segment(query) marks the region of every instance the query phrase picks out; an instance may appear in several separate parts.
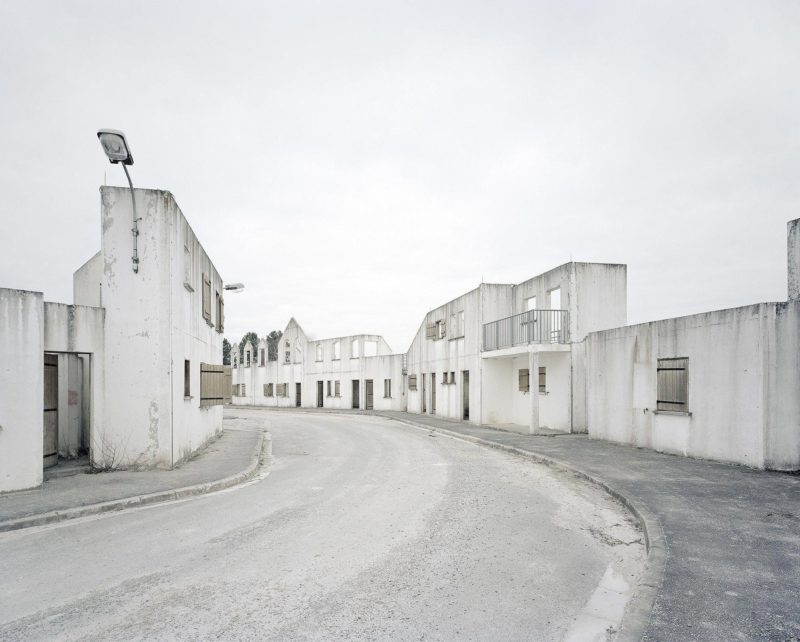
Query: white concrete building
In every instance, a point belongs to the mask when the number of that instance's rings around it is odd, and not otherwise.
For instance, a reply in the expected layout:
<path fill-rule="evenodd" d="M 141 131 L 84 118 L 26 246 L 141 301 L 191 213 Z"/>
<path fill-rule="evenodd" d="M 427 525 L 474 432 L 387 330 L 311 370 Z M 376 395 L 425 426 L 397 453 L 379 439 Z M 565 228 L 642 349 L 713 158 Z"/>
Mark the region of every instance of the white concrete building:
<path fill-rule="evenodd" d="M 393 354 L 383 337 L 376 335 L 356 335 L 312 341 L 295 320 L 291 319 L 282 334 L 278 348 L 277 360 L 269 361 L 267 343 L 263 338 L 256 347 L 246 343 L 243 347 L 243 359 L 239 358 L 239 345 L 232 346 L 233 370 L 233 401 L 238 404 L 247 405 L 281 407 L 312 407 L 346 409 L 404 410 L 406 405 L 403 384 L 403 355 Z"/>
<path fill-rule="evenodd" d="M 591 436 L 683 455 L 738 463 L 759 468 L 794 470 L 800 468 L 800 219 L 788 223 L 788 301 L 776 303 L 764 303 L 589 333 L 586 343 L 588 427 Z"/>
<path fill-rule="evenodd" d="M 543 432 L 588 432 L 590 436 L 678 454 L 782 470 L 800 469 L 800 219 L 788 223 L 788 300 L 626 326 L 626 265 L 570 262 L 519 284 L 484 284 L 426 313 L 407 353 L 393 355 L 380 337 L 362 336 L 310 342 L 294 320 L 288 325 L 277 363 L 262 363 L 265 345 L 245 347 L 252 359 L 236 368 L 234 382 L 244 384 L 235 402 L 257 405 L 388 409 L 429 414 L 531 434 Z M 373 392 L 387 379 L 393 393 L 386 399 L 366 391 L 367 380 Z M 369 341 L 376 342 L 375 356 L 365 356 L 363 347 Z"/>
<path fill-rule="evenodd" d="M 101 250 L 74 274 L 74 306 L 44 302 L 42 294 L 0 288 L 0 492 L 35 487 L 43 482 L 43 468 L 85 452 L 96 467 L 173 467 L 222 431 L 222 404 L 230 392 L 230 376 L 221 365 L 224 308 L 222 280 L 169 192 L 135 189 L 139 222 L 138 250 L 140 259 L 138 273 L 132 271 L 132 209 L 130 189 L 104 186 L 101 190 Z"/>

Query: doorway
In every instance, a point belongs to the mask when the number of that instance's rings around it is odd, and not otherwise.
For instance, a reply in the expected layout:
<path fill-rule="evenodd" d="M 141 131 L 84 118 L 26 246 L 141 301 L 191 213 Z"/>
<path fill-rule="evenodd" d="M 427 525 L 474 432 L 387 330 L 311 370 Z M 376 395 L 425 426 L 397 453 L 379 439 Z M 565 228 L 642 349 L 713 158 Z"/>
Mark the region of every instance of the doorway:
<path fill-rule="evenodd" d="M 57 465 L 58 461 L 58 354 L 44 354 L 44 389 L 43 456 L 43 467 L 47 468 Z"/>
<path fill-rule="evenodd" d="M 469 370 L 462 371 L 462 416 L 463 420 L 469 420 L 469 372 Z"/>
<path fill-rule="evenodd" d="M 353 409 L 359 409 L 360 407 L 359 391 L 360 391 L 360 380 L 352 380 L 352 405 L 351 403 Z"/>
<path fill-rule="evenodd" d="M 365 380 L 365 410 L 373 410 L 373 380 Z"/>
<path fill-rule="evenodd" d="M 301 407 L 301 383 L 297 382 L 299 383 L 296 383 L 296 407 Z"/>
<path fill-rule="evenodd" d="M 436 413 L 436 377 L 435 373 L 431 373 L 431 395 L 430 414 L 435 415 Z"/>
<path fill-rule="evenodd" d="M 426 383 L 426 379 L 427 375 L 423 373 L 422 376 L 422 406 L 421 411 L 423 414 L 427 412 L 427 404 Z"/>
<path fill-rule="evenodd" d="M 323 381 L 317 381 L 317 407 L 322 409 L 323 405 L 323 387 L 324 389 Z"/>

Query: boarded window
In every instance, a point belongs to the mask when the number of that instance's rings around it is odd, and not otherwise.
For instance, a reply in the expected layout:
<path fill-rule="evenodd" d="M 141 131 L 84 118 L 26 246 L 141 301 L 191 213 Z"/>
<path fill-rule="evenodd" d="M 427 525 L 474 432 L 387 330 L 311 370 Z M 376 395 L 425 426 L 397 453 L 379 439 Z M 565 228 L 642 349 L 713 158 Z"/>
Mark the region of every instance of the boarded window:
<path fill-rule="evenodd" d="M 210 326 L 211 324 L 211 282 L 209 276 L 204 273 L 203 276 L 202 303 L 202 313 L 203 317 Z"/>
<path fill-rule="evenodd" d="M 219 333 L 222 333 L 224 330 L 224 301 L 222 297 L 218 291 L 216 294 L 216 328 Z"/>
<path fill-rule="evenodd" d="M 657 365 L 657 410 L 688 412 L 688 358 L 660 358 Z"/>
<path fill-rule="evenodd" d="M 263 395 L 266 397 L 272 397 L 273 395 L 273 386 L 272 382 L 267 384 L 263 384 Z"/>
<path fill-rule="evenodd" d="M 184 397 L 187 398 L 191 396 L 191 387 L 190 383 L 191 375 L 191 364 L 189 360 L 185 360 L 184 365 Z"/>
<path fill-rule="evenodd" d="M 288 387 L 286 383 L 280 383 L 282 384 L 277 384 L 277 396 L 282 397 L 288 397 L 287 388 Z"/>
<path fill-rule="evenodd" d="M 540 393 L 546 393 L 546 367 L 539 367 L 538 375 L 539 379 L 538 385 Z"/>
<path fill-rule="evenodd" d="M 340 397 L 340 382 L 341 381 L 337 380 L 335 382 L 335 397 Z"/>
<path fill-rule="evenodd" d="M 434 324 L 430 324 L 426 326 L 426 339 L 436 339 L 437 325 L 435 322 Z"/>
<path fill-rule="evenodd" d="M 384 398 L 390 398 L 391 396 L 391 379 L 385 379 L 384 382 Z"/>
<path fill-rule="evenodd" d="M 417 390 L 417 375 L 409 375 L 408 380 L 408 386 L 409 390 Z"/>
<path fill-rule="evenodd" d="M 518 374 L 518 383 L 519 391 L 526 392 L 530 392 L 530 380 L 529 369 L 525 368 L 526 369 L 519 369 Z"/>
<path fill-rule="evenodd" d="M 231 402 L 230 394 L 232 389 L 231 382 L 232 370 L 228 366 L 200 363 L 200 406 L 205 407 L 215 405 L 220 405 Z M 242 397 L 244 394 L 244 384 L 241 384 L 242 388 Z"/>

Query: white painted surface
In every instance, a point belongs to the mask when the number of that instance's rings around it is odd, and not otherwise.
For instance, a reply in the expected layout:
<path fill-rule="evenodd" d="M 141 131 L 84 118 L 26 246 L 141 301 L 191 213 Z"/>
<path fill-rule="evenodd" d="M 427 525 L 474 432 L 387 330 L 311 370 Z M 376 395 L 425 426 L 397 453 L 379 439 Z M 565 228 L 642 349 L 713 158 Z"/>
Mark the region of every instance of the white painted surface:
<path fill-rule="evenodd" d="M 0 288 L 0 492 L 36 487 L 42 483 L 43 473 L 43 344 L 44 310 L 43 297 L 41 293 Z"/>
<path fill-rule="evenodd" d="M 756 467 L 795 468 L 800 464 L 798 408 L 798 366 L 797 351 L 799 327 L 798 304 L 764 304 L 755 305 L 660 321 L 590 334 L 587 340 L 589 433 L 593 436 L 679 454 L 738 463 Z M 658 358 L 689 357 L 688 408 L 691 415 L 656 414 L 656 371 Z"/>

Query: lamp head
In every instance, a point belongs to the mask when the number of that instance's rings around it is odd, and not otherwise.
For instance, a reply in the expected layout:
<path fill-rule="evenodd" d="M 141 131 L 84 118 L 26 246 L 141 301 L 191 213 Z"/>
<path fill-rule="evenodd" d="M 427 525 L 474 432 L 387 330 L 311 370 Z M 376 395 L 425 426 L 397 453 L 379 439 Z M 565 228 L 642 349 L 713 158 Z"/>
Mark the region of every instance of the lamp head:
<path fill-rule="evenodd" d="M 112 164 L 121 163 L 125 165 L 133 165 L 133 158 L 123 132 L 118 130 L 110 129 L 102 129 L 97 132 L 98 138 L 104 151 Z"/>

